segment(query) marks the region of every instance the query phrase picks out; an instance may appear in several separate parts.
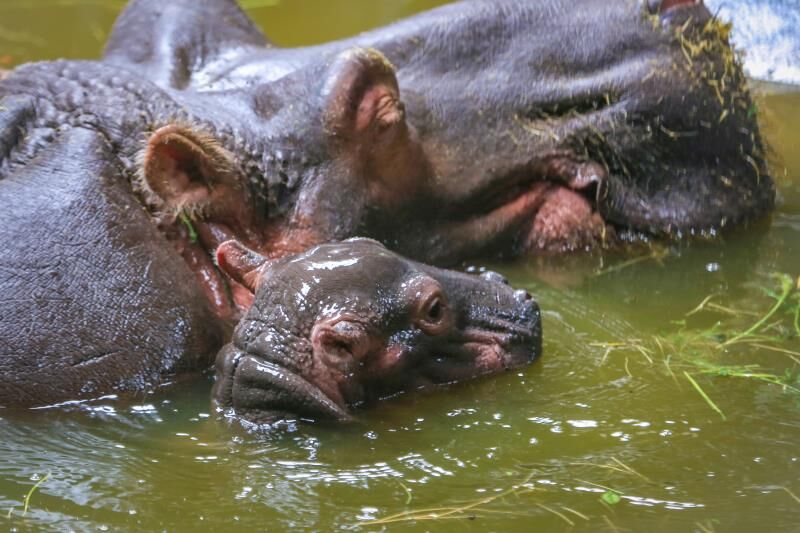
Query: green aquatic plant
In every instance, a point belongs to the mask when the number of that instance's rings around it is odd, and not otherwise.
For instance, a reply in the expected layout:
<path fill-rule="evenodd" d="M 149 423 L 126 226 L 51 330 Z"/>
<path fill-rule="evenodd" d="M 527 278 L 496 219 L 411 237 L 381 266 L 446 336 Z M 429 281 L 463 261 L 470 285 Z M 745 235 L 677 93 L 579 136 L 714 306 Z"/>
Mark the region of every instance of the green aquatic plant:
<path fill-rule="evenodd" d="M 359 526 L 373 526 L 416 521 L 440 520 L 458 518 L 465 518 L 474 519 L 477 513 L 492 512 L 484 508 L 490 504 L 513 495 L 531 492 L 537 489 L 530 483 L 536 472 L 532 472 L 520 482 L 494 495 L 473 500 L 460 505 L 426 508 L 411 510 L 389 515 L 385 517 L 360 523 Z"/>
<path fill-rule="evenodd" d="M 51 473 L 48 473 L 37 481 L 36 482 L 27 493 L 24 499 L 23 504 L 23 509 L 21 514 L 24 518 L 26 516 L 29 508 L 30 502 L 32 496 L 39 487 L 49 479 Z M 15 509 L 12 507 L 7 514 L 7 518 L 11 518 Z"/>
<path fill-rule="evenodd" d="M 189 236 L 190 243 L 194 244 L 198 242 L 198 235 L 192 221 L 190 217 L 185 210 L 180 212 L 179 219 L 186 228 Z"/>
<path fill-rule="evenodd" d="M 361 522 L 355 525 L 360 528 L 368 528 L 393 524 L 449 520 L 475 520 L 480 518 L 498 516 L 529 516 L 534 507 L 555 516 L 571 528 L 582 522 L 590 522 L 593 518 L 564 504 L 563 489 L 538 484 L 533 480 L 537 476 L 566 479 L 565 486 L 589 486 L 602 491 L 598 500 L 601 507 L 598 511 L 606 523 L 614 527 L 606 513 L 612 512 L 611 507 L 622 503 L 625 498 L 625 491 L 605 484 L 578 478 L 576 472 L 581 472 L 586 477 L 597 475 L 614 476 L 617 481 L 628 478 L 637 478 L 652 486 L 657 484 L 616 457 L 611 457 L 607 462 L 574 462 L 558 465 L 554 471 L 552 465 L 538 464 L 519 465 L 530 470 L 521 480 L 504 489 L 498 488 L 490 495 L 442 506 L 412 509 Z M 559 494 L 558 503 L 541 501 L 555 493 Z M 518 472 L 509 472 L 508 476 L 517 476 Z M 570 489 L 569 494 L 579 494 Z M 411 502 L 407 498 L 406 505 Z"/>
<path fill-rule="evenodd" d="M 733 378 L 764 383 L 780 387 L 787 393 L 796 394 L 800 402 L 800 351 L 790 349 L 800 338 L 800 278 L 795 279 L 786 274 L 773 274 L 774 286 L 760 286 L 761 291 L 771 302 L 766 311 L 756 312 L 718 303 L 721 295 L 713 294 L 703 299 L 699 305 L 687 313 L 681 320 L 672 323 L 681 327 L 678 331 L 642 339 L 630 339 L 620 342 L 592 344 L 606 349 L 599 363 L 604 364 L 612 353 L 620 352 L 639 356 L 650 366 L 660 360 L 667 373 L 678 383 L 675 369 L 680 369 L 685 379 L 710 408 L 726 420 L 724 411 L 701 384 L 698 378 Z M 791 363 L 785 368 L 765 368 L 763 360 L 741 363 L 741 358 L 747 356 L 752 358 L 752 350 L 780 355 Z M 725 316 L 704 329 L 692 329 L 687 326 L 688 320 L 699 314 L 716 314 Z M 624 369 L 632 377 L 627 355 Z"/>
<path fill-rule="evenodd" d="M 726 417 L 722 410 L 716 405 L 692 376 L 688 372 L 684 371 L 684 374 L 686 378 L 712 409 L 720 415 L 723 420 L 726 420 Z"/>
<path fill-rule="evenodd" d="M 602 494 L 601 500 L 609 505 L 615 505 L 621 502 L 621 496 L 617 493 L 610 490 Z"/>

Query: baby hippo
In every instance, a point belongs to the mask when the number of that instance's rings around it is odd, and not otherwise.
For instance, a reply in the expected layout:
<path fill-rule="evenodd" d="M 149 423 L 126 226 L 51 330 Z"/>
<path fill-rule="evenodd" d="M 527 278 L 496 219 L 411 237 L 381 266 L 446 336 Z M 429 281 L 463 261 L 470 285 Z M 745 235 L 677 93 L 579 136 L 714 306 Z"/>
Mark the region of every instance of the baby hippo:
<path fill-rule="evenodd" d="M 259 424 L 290 418 L 350 420 L 351 409 L 382 397 L 435 384 L 452 383 L 520 367 L 534 360 L 541 351 L 540 309 L 525 290 L 513 290 L 500 275 L 490 271 L 479 276 L 438 269 L 400 257 L 374 240 L 353 239 L 339 243 L 320 245 L 300 255 L 269 261 L 231 240 L 222 244 L 216 253 L 220 268 L 255 294 L 253 304 L 234 331 L 232 342 L 224 347 L 217 356 L 214 402 L 226 414 Z"/>

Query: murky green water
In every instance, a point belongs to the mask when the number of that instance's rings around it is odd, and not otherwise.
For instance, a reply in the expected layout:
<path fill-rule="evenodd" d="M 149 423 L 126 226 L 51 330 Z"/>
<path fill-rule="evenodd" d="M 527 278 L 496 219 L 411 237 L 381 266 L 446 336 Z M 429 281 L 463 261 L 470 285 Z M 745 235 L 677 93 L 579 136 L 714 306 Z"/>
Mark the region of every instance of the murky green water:
<path fill-rule="evenodd" d="M 10 417 L 0 412 L 0 529 L 121 530 L 337 529 L 469 531 L 782 531 L 800 530 L 800 398 L 779 387 L 749 378 L 704 377 L 689 359 L 677 357 L 668 345 L 662 354 L 652 337 L 709 327 L 718 319 L 741 331 L 774 303 L 759 287 L 775 285 L 772 272 L 800 273 L 800 93 L 772 93 L 760 103 L 781 179 L 782 204 L 769 226 L 756 227 L 718 243 L 655 251 L 652 257 L 625 264 L 626 257 L 579 257 L 541 264 L 531 261 L 497 267 L 536 294 L 545 312 L 545 357 L 530 368 L 493 379 L 390 400 L 363 414 L 358 424 L 342 427 L 303 426 L 258 437 L 218 422 L 209 411 L 210 378 L 142 397 L 133 404 L 102 400 L 87 405 Z M 118 7 L 113 1 L 3 0 L 0 4 L 0 65 L 42 58 L 96 56 Z M 435 4 L 429 1 L 289 1 L 250 9 L 261 25 L 280 44 L 300 44 L 343 36 Z M 728 349 L 709 348 L 718 363 L 757 364 L 774 373 L 797 372 L 800 356 L 738 343 Z M 716 303 L 755 314 L 730 317 L 721 311 L 684 316 L 712 292 Z M 438 517 L 385 525 L 368 523 L 400 513 L 439 507 Z M 780 312 L 768 321 L 777 335 L 792 321 Z M 688 372 L 726 418 L 714 411 L 683 373 Z M 642 347 L 608 351 L 609 344 L 639 339 Z M 25 494 L 46 474 L 48 478 L 30 495 L 28 513 L 23 517 Z M 800 352 L 797 336 L 777 345 L 789 352 Z"/>

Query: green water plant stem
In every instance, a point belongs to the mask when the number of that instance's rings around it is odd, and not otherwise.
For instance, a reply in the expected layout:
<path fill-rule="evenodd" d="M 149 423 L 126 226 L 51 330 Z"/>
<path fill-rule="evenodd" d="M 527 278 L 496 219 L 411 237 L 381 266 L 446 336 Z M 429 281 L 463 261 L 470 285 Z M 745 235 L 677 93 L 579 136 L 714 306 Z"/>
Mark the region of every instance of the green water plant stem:
<path fill-rule="evenodd" d="M 179 218 L 181 222 L 186 227 L 189 234 L 189 239 L 192 244 L 197 243 L 198 239 L 198 235 L 191 220 L 189 216 L 185 211 L 180 211 Z"/>
<path fill-rule="evenodd" d="M 22 516 L 26 516 L 29 506 L 30 500 L 33 494 L 39 487 L 41 485 L 49 479 L 50 473 L 48 473 L 35 483 L 33 487 L 28 491 L 24 500 L 24 505 L 23 509 Z"/>
<path fill-rule="evenodd" d="M 793 323 L 795 332 L 799 338 L 800 336 L 800 292 L 795 293 L 797 304 L 794 309 L 794 319 Z M 798 276 L 795 287 L 799 292 L 800 290 L 800 276 Z"/>
<path fill-rule="evenodd" d="M 23 504 L 22 517 L 26 516 L 29 508 L 31 498 L 34 493 L 42 484 L 48 480 L 50 473 L 48 473 L 36 482 L 27 493 L 24 499 Z M 7 514 L 7 518 L 11 518 L 14 510 L 13 506 Z"/>
<path fill-rule="evenodd" d="M 800 504 L 800 497 L 796 496 L 789 488 L 783 486 L 783 490 L 795 501 L 799 504 Z"/>
<path fill-rule="evenodd" d="M 716 405 L 692 376 L 688 372 L 684 371 L 683 373 L 687 379 L 706 402 L 712 409 L 720 415 L 723 420 L 727 420 L 726 416 L 720 408 Z"/>
<path fill-rule="evenodd" d="M 532 471 L 521 483 L 514 485 L 510 488 L 494 495 L 469 502 L 461 506 L 449 507 L 430 508 L 407 511 L 387 516 L 383 518 L 362 522 L 358 525 L 363 526 L 369 526 L 384 525 L 393 523 L 413 521 L 432 520 L 438 520 L 452 518 L 463 517 L 466 511 L 478 511 L 482 507 L 490 503 L 508 496 L 522 492 L 533 492 L 534 488 L 527 486 L 530 482 L 534 475 Z"/>
<path fill-rule="evenodd" d="M 775 276 L 780 280 L 782 292 L 774 306 L 757 322 L 745 331 L 720 344 L 720 348 L 733 344 L 742 339 L 752 335 L 760 329 L 766 322 L 772 318 L 775 314 L 785 303 L 791 294 L 795 289 L 795 284 L 791 277 L 785 274 L 780 274 Z"/>

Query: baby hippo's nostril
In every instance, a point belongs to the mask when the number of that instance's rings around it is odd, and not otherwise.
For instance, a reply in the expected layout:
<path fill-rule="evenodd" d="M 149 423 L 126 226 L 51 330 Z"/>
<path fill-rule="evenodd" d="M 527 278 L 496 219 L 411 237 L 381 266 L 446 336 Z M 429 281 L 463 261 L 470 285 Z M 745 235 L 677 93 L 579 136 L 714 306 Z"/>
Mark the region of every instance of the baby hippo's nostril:
<path fill-rule="evenodd" d="M 488 281 L 502 284 L 507 285 L 509 284 L 508 279 L 504 276 L 496 272 L 492 271 L 486 271 L 480 275 L 481 278 Z"/>
<path fill-rule="evenodd" d="M 647 0 L 650 13 L 655 14 L 664 14 L 672 9 L 683 6 L 690 6 L 700 4 L 702 4 L 702 0 Z"/>
<path fill-rule="evenodd" d="M 532 300 L 532 297 L 528 291 L 520 289 L 514 292 L 514 296 L 515 300 L 519 303 L 523 303 Z"/>

